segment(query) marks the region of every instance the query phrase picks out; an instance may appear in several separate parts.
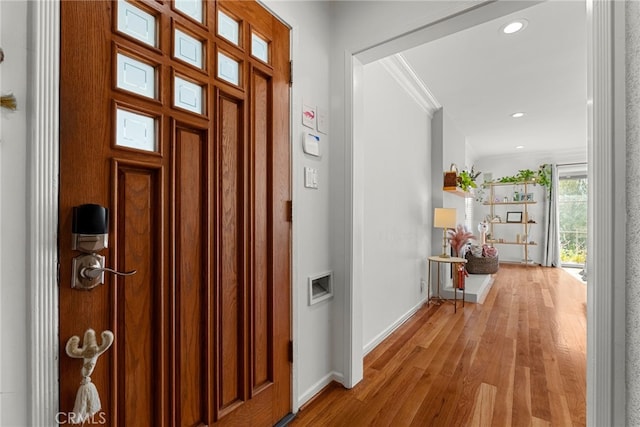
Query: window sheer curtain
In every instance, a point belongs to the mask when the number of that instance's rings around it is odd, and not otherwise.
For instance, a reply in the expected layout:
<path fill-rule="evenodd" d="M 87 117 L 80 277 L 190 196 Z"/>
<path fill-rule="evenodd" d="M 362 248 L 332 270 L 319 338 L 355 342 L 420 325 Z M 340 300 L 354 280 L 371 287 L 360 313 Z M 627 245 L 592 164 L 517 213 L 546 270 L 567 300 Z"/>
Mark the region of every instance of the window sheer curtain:
<path fill-rule="evenodd" d="M 557 164 L 550 164 L 551 178 L 551 183 L 546 205 L 546 218 L 544 230 L 544 249 L 542 266 L 561 267 L 560 254 L 559 216 L 558 203 L 558 197 L 557 192 L 559 185 L 558 169 Z"/>

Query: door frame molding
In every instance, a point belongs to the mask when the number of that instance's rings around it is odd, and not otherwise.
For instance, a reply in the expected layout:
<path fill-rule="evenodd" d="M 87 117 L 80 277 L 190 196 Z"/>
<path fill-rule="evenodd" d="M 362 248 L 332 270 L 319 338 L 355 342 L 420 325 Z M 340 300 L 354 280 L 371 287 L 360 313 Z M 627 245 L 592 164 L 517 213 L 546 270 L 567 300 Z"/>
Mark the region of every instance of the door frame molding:
<path fill-rule="evenodd" d="M 585 0 L 586 6 L 588 97 L 587 107 L 589 183 L 589 221 L 587 315 L 587 425 L 624 425 L 626 418 L 625 365 L 626 361 L 625 292 L 626 237 L 625 160 L 626 139 L 625 130 L 625 4 L 612 0 Z M 347 193 L 345 242 L 347 265 L 345 307 L 344 372 L 345 386 L 352 387 L 362 379 L 363 371 L 362 324 L 363 285 L 362 198 L 363 185 L 361 177 L 364 141 L 360 138 L 363 90 L 356 82 L 361 81 L 362 65 L 416 45 L 416 39 L 423 43 L 469 27 L 496 11 L 493 18 L 507 14 L 510 6 L 521 10 L 537 2 L 496 2 L 485 3 L 427 25 L 415 31 L 358 52 L 345 52 L 345 172 Z"/>
<path fill-rule="evenodd" d="M 591 54 L 588 65 L 590 93 L 596 102 L 590 106 L 589 148 L 590 210 L 592 217 L 590 232 L 593 236 L 589 249 L 588 324 L 587 395 L 587 420 L 589 425 L 622 425 L 625 418 L 625 312 L 624 297 L 625 275 L 624 242 L 625 196 L 623 190 L 611 195 L 610 188 L 624 188 L 625 176 L 624 162 L 613 162 L 625 154 L 624 114 L 614 114 L 625 110 L 624 97 L 624 55 L 624 3 L 606 0 L 588 0 L 588 40 Z M 30 44 L 28 54 L 30 95 L 27 102 L 29 128 L 34 130 L 29 134 L 28 261 L 29 370 L 28 387 L 31 398 L 28 403 L 29 425 L 55 425 L 59 406 L 58 387 L 58 285 L 57 281 L 59 100 L 59 41 L 60 21 L 58 1 L 29 2 L 28 13 Z M 362 283 L 354 283 L 353 269 L 363 267 L 352 265 L 346 282 L 349 299 L 346 355 L 353 363 L 347 364 L 346 377 L 349 383 L 359 380 L 351 374 L 362 368 L 362 360 L 350 357 L 362 353 L 361 342 L 354 342 L 352 338 L 362 331 L 354 331 L 362 323 L 350 320 L 353 313 L 361 313 Z M 354 206 L 347 205 L 347 238 L 348 258 L 355 261 L 352 219 L 356 221 Z M 353 158 L 347 165 L 347 182 L 351 201 L 357 191 L 353 179 Z M 345 135 L 347 152 L 354 150 L 354 124 L 349 120 Z M 352 114 L 355 94 L 353 89 L 346 93 L 346 111 Z M 354 53 L 350 52 L 345 71 L 351 84 Z M 597 207 L 592 204 L 596 193 L 602 202 Z M 596 264 L 590 260 L 611 260 Z M 602 285 L 595 289 L 594 282 Z"/>
<path fill-rule="evenodd" d="M 60 6 L 59 1 L 38 1 L 28 3 L 28 14 L 30 41 L 28 53 L 28 86 L 31 91 L 27 101 L 28 127 L 32 132 L 27 136 L 28 146 L 28 231 L 27 280 L 29 284 L 27 303 L 30 335 L 27 343 L 29 373 L 28 384 L 28 395 L 32 396 L 28 403 L 29 425 L 36 426 L 56 425 L 59 408 L 58 357 L 59 352 L 58 262 L 59 132 L 59 98 Z"/>

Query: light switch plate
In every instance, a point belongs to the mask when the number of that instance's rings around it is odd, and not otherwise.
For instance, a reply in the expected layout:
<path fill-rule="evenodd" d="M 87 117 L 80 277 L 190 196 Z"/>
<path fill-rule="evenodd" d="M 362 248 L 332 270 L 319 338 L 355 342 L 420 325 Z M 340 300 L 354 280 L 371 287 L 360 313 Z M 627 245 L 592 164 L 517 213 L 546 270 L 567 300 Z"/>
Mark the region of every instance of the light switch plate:
<path fill-rule="evenodd" d="M 317 169 L 312 168 L 308 167 L 304 167 L 304 184 L 306 188 L 318 189 L 318 173 Z"/>

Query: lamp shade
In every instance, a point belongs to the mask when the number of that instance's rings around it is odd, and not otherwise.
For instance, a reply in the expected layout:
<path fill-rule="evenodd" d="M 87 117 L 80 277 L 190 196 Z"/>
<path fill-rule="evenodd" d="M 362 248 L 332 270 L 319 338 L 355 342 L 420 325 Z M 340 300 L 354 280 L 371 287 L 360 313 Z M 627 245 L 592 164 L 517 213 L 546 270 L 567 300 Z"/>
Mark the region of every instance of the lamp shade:
<path fill-rule="evenodd" d="M 434 228 L 456 228 L 457 213 L 456 208 L 435 208 L 434 215 Z"/>

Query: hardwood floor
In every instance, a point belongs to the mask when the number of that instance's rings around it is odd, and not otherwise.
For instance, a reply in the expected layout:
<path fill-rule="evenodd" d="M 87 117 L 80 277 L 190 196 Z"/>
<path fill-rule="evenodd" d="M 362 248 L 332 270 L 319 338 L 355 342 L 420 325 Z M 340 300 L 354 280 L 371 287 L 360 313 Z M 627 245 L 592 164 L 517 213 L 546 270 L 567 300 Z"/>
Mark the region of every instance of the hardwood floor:
<path fill-rule="evenodd" d="M 425 306 L 365 358 L 364 380 L 351 390 L 332 384 L 301 410 L 290 426 L 584 426 L 586 422 L 586 286 L 559 268 L 530 267 L 501 265 L 492 289 L 483 304 L 466 303 L 455 315 L 451 304 Z"/>

